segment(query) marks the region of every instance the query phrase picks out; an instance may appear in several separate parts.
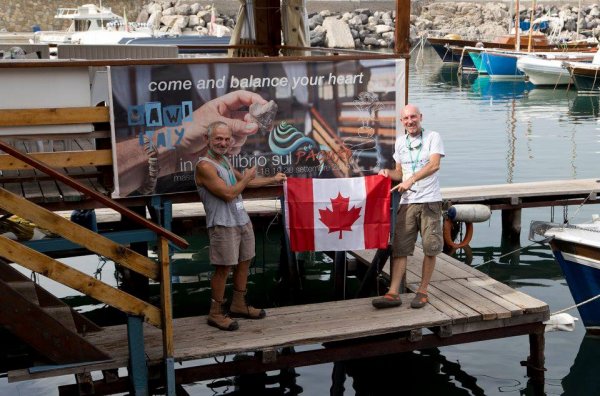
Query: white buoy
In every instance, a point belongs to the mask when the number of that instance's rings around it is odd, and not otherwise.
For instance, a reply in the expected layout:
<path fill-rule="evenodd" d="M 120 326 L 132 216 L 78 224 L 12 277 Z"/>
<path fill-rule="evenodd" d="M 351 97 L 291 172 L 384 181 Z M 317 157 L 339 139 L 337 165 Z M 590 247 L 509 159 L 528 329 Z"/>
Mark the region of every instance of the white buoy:
<path fill-rule="evenodd" d="M 458 204 L 450 207 L 447 212 L 449 220 L 456 221 L 471 223 L 483 222 L 488 220 L 491 216 L 491 211 L 489 207 L 485 205 L 479 204 Z"/>
<path fill-rule="evenodd" d="M 557 314 L 551 315 L 548 321 L 544 322 L 545 326 L 545 332 L 558 331 L 573 331 L 575 328 L 575 322 L 579 319 L 567 313 L 561 313 Z"/>

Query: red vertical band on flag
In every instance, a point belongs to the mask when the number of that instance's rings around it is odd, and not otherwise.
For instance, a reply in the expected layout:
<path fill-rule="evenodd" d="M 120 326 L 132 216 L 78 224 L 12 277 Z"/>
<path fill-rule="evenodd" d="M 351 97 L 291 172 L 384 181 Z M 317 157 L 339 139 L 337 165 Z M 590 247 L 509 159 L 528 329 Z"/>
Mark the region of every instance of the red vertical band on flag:
<path fill-rule="evenodd" d="M 365 185 L 367 198 L 365 207 L 364 230 L 365 249 L 380 248 L 387 248 L 390 228 L 390 193 L 391 179 L 378 175 L 376 176 L 369 176 L 365 177 Z"/>
<path fill-rule="evenodd" d="M 315 251 L 314 232 L 313 191 L 313 186 L 312 179 L 308 178 L 288 178 L 286 183 L 287 187 L 286 192 L 286 198 L 288 213 L 288 217 L 287 222 L 289 227 L 288 232 L 292 251 Z"/>

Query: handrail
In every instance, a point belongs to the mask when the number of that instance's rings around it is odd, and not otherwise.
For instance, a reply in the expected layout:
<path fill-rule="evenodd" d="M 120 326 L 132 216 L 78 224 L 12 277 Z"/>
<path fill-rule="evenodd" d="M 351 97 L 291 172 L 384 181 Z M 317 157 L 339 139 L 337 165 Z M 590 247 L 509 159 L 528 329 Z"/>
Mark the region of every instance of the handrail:
<path fill-rule="evenodd" d="M 83 185 L 67 176 L 60 173 L 43 163 L 27 155 L 12 147 L 4 142 L 0 141 L 0 149 L 18 159 L 47 174 L 71 187 L 100 202 L 106 206 L 133 220 L 138 224 L 151 230 L 184 250 L 190 245 L 185 239 L 161 227 L 132 211 L 126 207 Z"/>

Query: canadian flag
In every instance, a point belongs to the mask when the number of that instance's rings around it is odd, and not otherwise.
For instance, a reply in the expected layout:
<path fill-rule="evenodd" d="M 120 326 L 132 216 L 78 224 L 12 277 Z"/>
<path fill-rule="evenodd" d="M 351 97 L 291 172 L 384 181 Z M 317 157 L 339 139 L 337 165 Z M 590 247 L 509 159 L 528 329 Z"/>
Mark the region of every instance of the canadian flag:
<path fill-rule="evenodd" d="M 284 185 L 285 203 L 285 220 L 292 251 L 338 251 L 377 248 L 386 248 L 388 244 L 390 224 L 390 179 L 382 176 L 369 176 L 365 177 L 326 179 L 288 178 Z"/>

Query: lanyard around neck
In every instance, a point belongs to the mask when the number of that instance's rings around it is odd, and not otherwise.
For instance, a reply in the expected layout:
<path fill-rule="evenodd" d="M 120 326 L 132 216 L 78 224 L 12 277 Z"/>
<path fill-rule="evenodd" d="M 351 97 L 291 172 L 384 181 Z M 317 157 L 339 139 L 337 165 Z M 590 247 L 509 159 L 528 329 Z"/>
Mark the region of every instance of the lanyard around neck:
<path fill-rule="evenodd" d="M 236 184 L 237 181 L 235 175 L 232 170 L 231 167 L 227 161 L 222 155 L 219 161 L 212 150 L 209 150 L 208 153 L 209 157 L 210 157 L 216 161 L 223 167 L 225 168 L 228 173 L 230 183 L 232 185 Z"/>
<path fill-rule="evenodd" d="M 415 160 L 413 161 L 411 144 L 409 140 L 408 133 L 406 136 L 406 146 L 408 149 L 411 162 L 412 174 L 414 175 L 416 171 L 417 166 L 421 152 L 423 145 L 423 131 L 421 131 L 421 141 Z"/>

